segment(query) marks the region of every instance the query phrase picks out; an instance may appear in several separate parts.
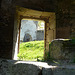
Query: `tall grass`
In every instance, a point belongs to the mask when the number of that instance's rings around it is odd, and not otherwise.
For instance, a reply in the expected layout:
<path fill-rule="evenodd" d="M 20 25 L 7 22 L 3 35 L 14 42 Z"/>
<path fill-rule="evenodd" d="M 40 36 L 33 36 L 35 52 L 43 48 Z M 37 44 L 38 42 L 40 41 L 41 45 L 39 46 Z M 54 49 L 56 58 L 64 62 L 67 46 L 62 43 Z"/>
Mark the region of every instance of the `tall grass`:
<path fill-rule="evenodd" d="M 43 59 L 44 51 L 44 41 L 30 41 L 32 42 L 28 42 L 22 43 L 20 45 L 20 50 L 18 56 L 19 61 L 20 60 L 33 61 L 42 60 Z"/>

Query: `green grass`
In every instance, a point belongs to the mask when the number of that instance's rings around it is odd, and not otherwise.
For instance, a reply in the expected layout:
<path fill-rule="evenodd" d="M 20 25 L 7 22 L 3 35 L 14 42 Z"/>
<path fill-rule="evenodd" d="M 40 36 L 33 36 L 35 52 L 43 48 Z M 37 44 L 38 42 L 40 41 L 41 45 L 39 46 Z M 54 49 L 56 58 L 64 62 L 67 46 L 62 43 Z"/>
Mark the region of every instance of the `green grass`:
<path fill-rule="evenodd" d="M 19 61 L 20 60 L 33 61 L 42 60 L 43 59 L 44 51 L 44 41 L 33 41 L 29 42 L 25 42 L 20 44 L 20 50 L 18 56 Z"/>

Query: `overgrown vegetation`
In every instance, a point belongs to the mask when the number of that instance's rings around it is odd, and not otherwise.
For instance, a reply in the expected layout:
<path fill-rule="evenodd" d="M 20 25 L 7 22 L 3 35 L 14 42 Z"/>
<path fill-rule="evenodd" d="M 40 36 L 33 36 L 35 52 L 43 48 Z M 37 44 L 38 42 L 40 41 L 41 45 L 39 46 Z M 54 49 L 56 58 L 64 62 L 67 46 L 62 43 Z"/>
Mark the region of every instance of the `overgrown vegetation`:
<path fill-rule="evenodd" d="M 20 50 L 18 56 L 19 61 L 20 60 L 33 61 L 42 61 L 43 60 L 44 50 L 44 41 L 33 41 L 29 42 L 25 42 L 20 44 Z"/>

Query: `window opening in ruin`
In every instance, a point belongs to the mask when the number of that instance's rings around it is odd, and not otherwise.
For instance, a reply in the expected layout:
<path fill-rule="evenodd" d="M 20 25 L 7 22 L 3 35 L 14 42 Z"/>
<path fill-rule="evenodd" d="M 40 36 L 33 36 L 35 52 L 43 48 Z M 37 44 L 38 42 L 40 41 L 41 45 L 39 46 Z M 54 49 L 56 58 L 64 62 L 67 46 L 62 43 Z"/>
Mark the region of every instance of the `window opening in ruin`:
<path fill-rule="evenodd" d="M 41 60 L 39 61 L 43 60 L 44 52 L 44 28 L 45 22 L 42 20 L 33 20 L 27 19 L 23 19 L 21 20 L 20 35 L 20 46 L 18 55 L 17 55 L 19 60 L 35 61 Z"/>
<path fill-rule="evenodd" d="M 44 34 L 45 34 L 44 37 L 44 50 L 43 48 L 44 52 L 43 51 L 44 55 L 44 59 L 48 58 L 47 57 L 46 53 L 47 54 L 48 51 L 49 53 L 49 42 L 50 42 L 54 39 L 56 38 L 56 22 L 55 18 L 56 20 L 55 13 L 56 12 L 51 12 L 39 11 L 25 8 L 18 6 L 16 6 L 16 10 L 14 24 L 14 30 L 13 34 L 14 32 L 13 37 L 13 45 L 12 58 L 15 60 L 17 60 L 17 55 L 19 51 L 20 48 L 19 47 L 20 41 L 21 41 L 23 40 L 20 40 L 20 34 L 21 26 L 21 20 L 25 19 L 34 20 L 40 20 L 45 21 L 45 28 L 44 31 L 45 29 Z M 27 39 L 28 37 L 30 38 L 26 40 L 28 41 L 31 40 L 32 40 L 31 34 L 30 36 L 27 32 L 27 34 L 25 34 L 23 41 L 24 41 L 26 41 L 25 36 Z M 22 53 L 22 57 L 24 57 L 24 53 Z M 43 34 L 43 31 L 42 32 Z M 37 57 L 38 59 L 38 56 Z"/>

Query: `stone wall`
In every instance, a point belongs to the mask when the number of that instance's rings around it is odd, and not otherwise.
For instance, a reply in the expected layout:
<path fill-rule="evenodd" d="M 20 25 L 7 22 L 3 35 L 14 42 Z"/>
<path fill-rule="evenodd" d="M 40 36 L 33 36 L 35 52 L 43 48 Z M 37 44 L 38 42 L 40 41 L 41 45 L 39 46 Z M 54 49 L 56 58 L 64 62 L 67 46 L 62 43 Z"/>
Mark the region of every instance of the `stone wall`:
<path fill-rule="evenodd" d="M 57 40 L 53 40 L 50 46 L 50 57 L 54 59 L 61 60 L 68 60 L 68 62 L 73 62 L 75 58 L 75 40 L 63 39 L 55 39 Z"/>
<path fill-rule="evenodd" d="M 61 1 L 56 2 L 58 3 L 56 11 L 56 17 L 57 23 L 56 21 L 57 25 L 56 26 L 57 28 L 56 35 L 57 33 L 56 37 L 59 38 L 65 38 L 63 39 L 70 38 L 75 38 L 74 34 L 75 36 L 75 31 L 74 27 L 75 29 L 75 24 L 74 19 L 75 21 L 75 14 L 74 16 L 75 12 L 75 1 L 73 0 L 64 0 L 66 1 L 63 0 Z"/>
<path fill-rule="evenodd" d="M 0 37 L 1 35 L 0 40 L 0 58 L 5 58 L 12 59 L 12 55 L 11 57 L 12 54 L 13 42 L 13 31 L 14 17 L 14 11 L 12 7 L 11 7 L 12 5 L 10 1 L 10 3 L 2 0 L 0 12 Z M 9 8 L 10 6 L 11 8 L 11 9 Z M 12 12 L 12 10 L 13 10 L 13 11 Z"/>
<path fill-rule="evenodd" d="M 52 65 L 48 65 L 47 63 L 41 62 L 32 62 L 18 61 L 10 60 L 0 59 L 0 75 L 32 75 L 30 74 L 35 75 L 75 75 L 75 65 L 74 64 L 68 65 L 62 65 L 58 66 L 60 65 L 54 65 L 56 66 Z"/>
<path fill-rule="evenodd" d="M 55 10 L 55 5 L 56 1 L 54 0 L 34 0 L 36 1 L 30 0 L 31 1 L 27 0 L 15 0 L 17 1 L 13 0 L 12 1 L 12 2 L 14 5 L 21 6 L 22 7 L 31 9 L 36 10 L 43 11 L 54 12 Z"/>

